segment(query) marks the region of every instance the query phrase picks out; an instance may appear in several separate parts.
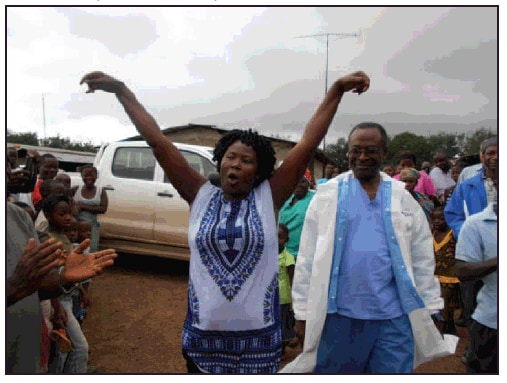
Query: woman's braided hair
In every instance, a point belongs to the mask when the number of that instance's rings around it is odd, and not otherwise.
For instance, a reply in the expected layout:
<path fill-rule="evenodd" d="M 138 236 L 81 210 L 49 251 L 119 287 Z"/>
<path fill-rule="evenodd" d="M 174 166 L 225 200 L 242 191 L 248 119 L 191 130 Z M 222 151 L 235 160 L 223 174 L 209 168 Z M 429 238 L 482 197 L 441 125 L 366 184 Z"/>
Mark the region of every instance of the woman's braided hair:
<path fill-rule="evenodd" d="M 222 136 L 215 146 L 213 154 L 214 154 L 213 160 L 217 162 L 217 171 L 220 172 L 221 162 L 228 148 L 239 139 L 244 144 L 252 147 L 256 154 L 258 166 L 257 171 L 257 176 L 254 185 L 256 187 L 265 180 L 270 178 L 274 171 L 274 166 L 276 162 L 275 152 L 269 139 L 262 135 L 260 135 L 255 131 L 250 130 L 252 129 L 244 130 L 235 129 Z"/>

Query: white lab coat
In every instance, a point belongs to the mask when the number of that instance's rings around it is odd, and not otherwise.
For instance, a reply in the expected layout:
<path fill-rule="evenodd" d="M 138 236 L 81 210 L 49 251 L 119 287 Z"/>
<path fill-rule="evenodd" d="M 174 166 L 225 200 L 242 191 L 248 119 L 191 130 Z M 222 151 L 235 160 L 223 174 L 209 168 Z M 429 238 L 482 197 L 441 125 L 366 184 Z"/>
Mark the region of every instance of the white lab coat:
<path fill-rule="evenodd" d="M 347 184 L 353 176 L 350 170 L 320 186 L 308 209 L 303 229 L 292 289 L 293 307 L 297 320 L 306 320 L 306 332 L 303 351 L 297 358 L 282 369 L 280 373 L 303 373 L 312 371 L 316 363 L 317 352 L 327 312 L 328 291 L 333 258 L 338 192 L 349 189 Z M 392 218 L 394 233 L 386 232 L 388 236 L 393 235 L 393 242 L 400 248 L 404 264 L 401 268 L 406 271 L 425 307 L 413 310 L 409 315 L 414 335 L 415 351 L 414 368 L 421 363 L 441 356 L 454 354 L 458 338 L 446 335 L 444 340 L 429 315 L 443 308 L 443 300 L 440 295 L 440 285 L 434 274 L 435 263 L 432 238 L 425 214 L 412 196 L 406 191 L 402 182 L 395 180 L 382 172 L 382 182 L 391 182 L 391 206 L 386 208 Z M 343 237 L 337 239 L 342 242 L 340 246 L 345 242 Z"/>

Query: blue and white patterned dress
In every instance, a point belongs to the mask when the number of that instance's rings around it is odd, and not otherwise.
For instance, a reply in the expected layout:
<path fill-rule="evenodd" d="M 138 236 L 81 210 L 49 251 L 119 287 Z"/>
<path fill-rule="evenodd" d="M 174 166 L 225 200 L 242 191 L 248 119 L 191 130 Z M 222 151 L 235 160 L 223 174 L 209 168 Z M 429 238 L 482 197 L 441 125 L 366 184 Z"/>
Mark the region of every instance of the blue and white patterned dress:
<path fill-rule="evenodd" d="M 276 373 L 279 367 L 281 352 L 281 335 L 278 278 L 278 248 L 277 227 L 269 182 L 265 181 L 241 201 L 228 201 L 224 199 L 223 191 L 208 182 L 201 187 L 191 208 L 189 231 L 189 243 L 191 252 L 187 315 L 184 324 L 182 340 L 183 350 L 202 371 L 212 373 Z"/>

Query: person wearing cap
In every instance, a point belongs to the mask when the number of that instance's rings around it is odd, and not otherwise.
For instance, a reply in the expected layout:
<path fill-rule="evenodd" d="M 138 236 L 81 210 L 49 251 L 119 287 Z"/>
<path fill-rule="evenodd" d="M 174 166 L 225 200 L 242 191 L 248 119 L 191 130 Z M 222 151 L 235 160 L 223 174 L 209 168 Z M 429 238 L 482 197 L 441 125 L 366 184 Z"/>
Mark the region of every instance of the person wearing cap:
<path fill-rule="evenodd" d="M 291 197 L 285 202 L 280 211 L 279 216 L 279 222 L 285 224 L 289 230 L 289 240 L 286 245 L 287 250 L 297 259 L 297 256 L 299 249 L 301 233 L 307 209 L 316 191 L 310 190 L 311 180 L 311 174 L 309 170 L 307 170 L 296 187 Z"/>
<path fill-rule="evenodd" d="M 430 197 L 423 193 L 414 190 L 418 184 L 418 181 L 421 177 L 420 172 L 414 168 L 402 168 L 402 169 L 399 175 L 401 181 L 405 183 L 405 188 L 413 197 L 419 204 L 423 210 L 429 222 L 431 214 L 431 211 L 434 207 L 434 202 Z"/>
<path fill-rule="evenodd" d="M 455 233 L 457 239 L 462 226 L 468 216 L 483 211 L 488 205 L 497 201 L 497 192 L 494 185 L 498 177 L 497 167 L 498 163 L 498 140 L 496 135 L 487 139 L 481 143 L 481 153 L 483 170 L 474 176 L 464 181 L 457 186 L 452 195 L 450 201 L 446 204 L 444 212 L 446 220 Z"/>

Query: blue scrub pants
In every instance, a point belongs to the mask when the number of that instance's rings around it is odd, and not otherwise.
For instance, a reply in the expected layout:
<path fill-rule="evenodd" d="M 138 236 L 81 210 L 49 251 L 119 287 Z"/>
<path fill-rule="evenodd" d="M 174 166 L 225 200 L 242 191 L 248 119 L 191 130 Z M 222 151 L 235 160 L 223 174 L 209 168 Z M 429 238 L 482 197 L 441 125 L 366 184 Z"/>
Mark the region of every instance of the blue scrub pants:
<path fill-rule="evenodd" d="M 413 373 L 414 347 L 413 335 L 410 322 L 407 315 L 387 320 L 362 320 L 345 317 L 338 314 L 327 314 L 317 355 L 317 363 L 313 372 L 324 374 L 391 373 Z"/>

